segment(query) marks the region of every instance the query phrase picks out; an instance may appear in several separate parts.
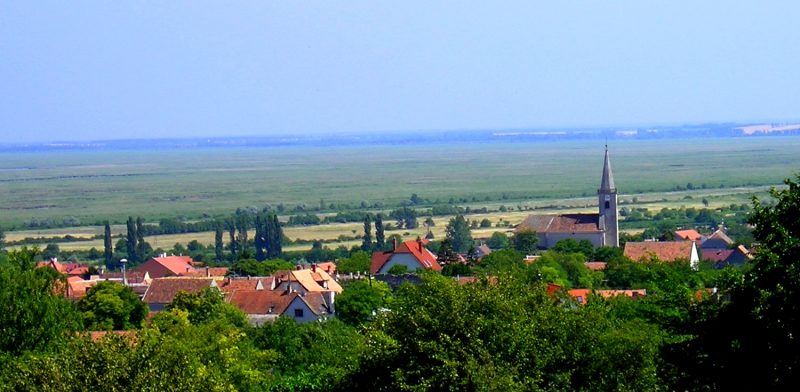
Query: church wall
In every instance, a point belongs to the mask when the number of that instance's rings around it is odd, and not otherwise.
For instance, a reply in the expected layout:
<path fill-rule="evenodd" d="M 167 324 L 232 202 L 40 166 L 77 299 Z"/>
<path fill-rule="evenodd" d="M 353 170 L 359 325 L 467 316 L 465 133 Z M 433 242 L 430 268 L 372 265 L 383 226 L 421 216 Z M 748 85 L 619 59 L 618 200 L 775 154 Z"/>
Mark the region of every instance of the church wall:
<path fill-rule="evenodd" d="M 538 233 L 539 237 L 539 242 L 538 246 L 545 249 L 549 249 L 555 246 L 558 241 L 571 238 L 577 241 L 586 240 L 590 241 L 595 247 L 599 247 L 603 245 L 603 233 L 599 232 L 597 233 Z"/>

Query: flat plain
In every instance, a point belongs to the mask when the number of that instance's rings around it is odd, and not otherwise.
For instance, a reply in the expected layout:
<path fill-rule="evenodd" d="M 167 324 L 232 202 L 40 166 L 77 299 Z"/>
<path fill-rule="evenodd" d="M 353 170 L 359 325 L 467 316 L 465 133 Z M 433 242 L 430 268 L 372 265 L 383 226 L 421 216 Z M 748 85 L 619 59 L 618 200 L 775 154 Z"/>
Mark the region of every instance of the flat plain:
<path fill-rule="evenodd" d="M 603 141 L 589 140 L 530 143 L 442 144 L 428 145 L 421 139 L 419 144 L 379 144 L 321 147 L 290 147 L 139 150 L 0 153 L 0 226 L 22 230 L 24 223 L 34 219 L 62 220 L 73 217 L 88 226 L 107 219 L 120 224 L 128 215 L 141 216 L 151 223 L 168 216 L 190 219 L 231 214 L 237 207 L 284 204 L 289 209 L 300 204 L 316 208 L 320 203 L 373 204 L 379 201 L 389 208 L 416 194 L 431 201 L 466 200 L 457 204 L 477 206 L 533 206 L 570 205 L 578 208 L 593 205 L 603 158 Z M 616 140 L 609 146 L 616 183 L 623 199 L 636 195 L 657 205 L 662 196 L 691 185 L 695 205 L 701 196 L 712 195 L 712 202 L 745 201 L 751 193 L 762 192 L 796 172 L 800 166 L 800 136 L 638 140 Z M 295 233 L 297 238 L 324 238 L 349 233 L 357 228 L 331 226 L 326 233 Z M 95 231 L 94 227 L 53 230 L 54 236 L 84 230 Z M 9 234 L 9 239 L 32 234 L 32 230 Z M 681 204 L 681 197 L 671 197 L 665 205 Z M 174 238 L 162 238 L 158 245 L 167 246 Z M 520 220 L 525 215 L 519 212 L 512 220 Z"/>

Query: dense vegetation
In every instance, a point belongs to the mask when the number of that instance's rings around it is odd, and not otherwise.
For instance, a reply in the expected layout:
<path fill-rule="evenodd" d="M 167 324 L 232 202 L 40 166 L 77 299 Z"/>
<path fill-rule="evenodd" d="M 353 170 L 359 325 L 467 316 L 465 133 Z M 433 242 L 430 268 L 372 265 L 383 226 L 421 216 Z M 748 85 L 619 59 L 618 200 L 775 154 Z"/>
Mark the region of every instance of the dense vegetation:
<path fill-rule="evenodd" d="M 513 239 L 472 268 L 478 282 L 465 285 L 441 274 L 425 273 L 419 285 L 404 284 L 393 293 L 382 282 L 353 281 L 339 298 L 340 318 L 300 325 L 287 318 L 259 327 L 248 326 L 243 315 L 212 290 L 181 296 L 148 323 L 126 289 L 108 283 L 76 304 L 63 299 L 64 278 L 50 269 L 34 268 L 37 250 L 21 249 L 0 254 L 0 390 L 266 390 L 276 391 L 351 390 L 741 390 L 787 390 L 798 383 L 800 320 L 795 298 L 800 291 L 800 223 L 800 183 L 787 180 L 787 189 L 773 191 L 774 202 L 755 201 L 750 220 L 760 247 L 755 261 L 743 270 L 702 268 L 694 272 L 686 262 L 632 262 L 610 248 L 591 249 L 579 241 L 564 242 L 528 265 L 517 250 L 530 246 L 529 240 Z M 646 288 L 648 296 L 641 298 L 590 296 L 583 306 L 562 292 L 547 291 L 550 281 L 565 287 Z M 236 268 L 283 268 L 285 260 L 254 262 L 240 258 Z M 357 270 L 364 265 L 366 253 L 357 251 L 341 266 Z M 582 265 L 589 258 L 606 260 L 609 268 L 599 273 Z M 464 233 L 460 219 L 452 219 L 449 242 Z M 126 334 L 110 333 L 98 338 L 85 330 L 129 329 Z M 708 287 L 717 287 L 718 294 L 708 295 Z"/>

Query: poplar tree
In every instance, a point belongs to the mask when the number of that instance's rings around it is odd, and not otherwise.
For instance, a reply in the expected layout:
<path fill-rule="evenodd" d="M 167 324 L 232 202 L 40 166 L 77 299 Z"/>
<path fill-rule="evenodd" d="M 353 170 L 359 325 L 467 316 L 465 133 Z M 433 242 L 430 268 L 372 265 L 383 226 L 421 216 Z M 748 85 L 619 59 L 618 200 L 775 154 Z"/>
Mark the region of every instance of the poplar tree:
<path fill-rule="evenodd" d="M 110 225 L 108 221 L 105 221 L 104 234 L 104 257 L 106 266 L 110 266 L 112 262 L 113 258 L 113 245 L 112 241 Z"/>
<path fill-rule="evenodd" d="M 143 222 L 141 217 L 137 217 L 136 222 L 136 238 L 137 236 L 136 250 L 137 262 L 141 262 L 145 260 L 147 251 L 147 244 L 144 239 L 144 235 Z"/>
<path fill-rule="evenodd" d="M 364 221 L 364 234 L 362 246 L 362 250 L 367 251 L 371 250 L 372 248 L 371 221 L 369 215 L 366 215 Z"/>
<path fill-rule="evenodd" d="M 126 249 L 128 258 L 130 262 L 134 262 L 138 260 L 137 255 L 138 246 L 137 245 L 138 236 L 136 232 L 136 227 L 135 222 L 132 216 L 129 217 L 126 223 L 127 233 L 127 245 Z"/>
<path fill-rule="evenodd" d="M 218 219 L 215 223 L 215 258 L 217 262 L 221 262 L 223 259 L 223 246 L 224 248 L 223 239 L 223 227 L 221 222 Z"/>
<path fill-rule="evenodd" d="M 226 224 L 229 234 L 230 246 L 231 254 L 235 260 L 237 254 L 238 246 L 236 239 L 236 231 L 235 220 L 229 218 L 226 222 Z"/>
<path fill-rule="evenodd" d="M 376 248 L 381 251 L 385 250 L 385 239 L 384 226 L 382 222 L 382 214 L 378 213 L 375 219 L 376 243 Z"/>
<path fill-rule="evenodd" d="M 257 261 L 262 261 L 266 259 L 265 248 L 265 225 L 265 221 L 263 213 L 259 212 L 255 218 L 255 235 L 254 239 L 255 251 L 255 257 Z"/>

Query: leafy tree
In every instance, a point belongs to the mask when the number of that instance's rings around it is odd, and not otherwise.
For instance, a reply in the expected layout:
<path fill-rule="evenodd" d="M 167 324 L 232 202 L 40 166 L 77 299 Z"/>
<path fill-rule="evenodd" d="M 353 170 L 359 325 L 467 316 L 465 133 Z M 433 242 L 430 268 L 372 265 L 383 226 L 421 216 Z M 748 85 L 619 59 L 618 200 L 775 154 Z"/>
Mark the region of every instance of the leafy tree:
<path fill-rule="evenodd" d="M 149 244 L 146 243 L 144 238 L 145 232 L 143 228 L 143 222 L 141 217 L 137 217 L 136 222 L 136 228 L 135 232 L 136 240 L 136 252 L 137 262 L 142 262 L 146 260 L 148 256 L 149 250 Z"/>
<path fill-rule="evenodd" d="M 226 226 L 228 231 L 229 237 L 229 247 L 231 251 L 231 255 L 234 260 L 236 259 L 240 249 L 238 241 L 236 239 L 236 226 L 235 221 L 231 217 L 226 220 Z"/>
<path fill-rule="evenodd" d="M 441 271 L 442 275 L 447 276 L 472 276 L 473 274 L 472 269 L 468 265 L 461 263 L 452 263 L 444 266 Z"/>
<path fill-rule="evenodd" d="M 348 324 L 353 325 L 358 325 L 370 320 L 383 308 L 387 307 L 391 299 L 392 294 L 388 285 L 384 282 L 371 280 L 356 280 L 346 285 L 344 290 L 336 299 L 336 312 L 339 319 Z"/>
<path fill-rule="evenodd" d="M 78 302 L 78 308 L 82 313 L 85 327 L 90 330 L 126 330 L 136 328 L 140 328 L 148 312 L 147 306 L 140 300 L 137 294 L 133 292 L 131 288 L 111 281 L 101 281 L 88 291 L 85 297 Z"/>
<path fill-rule="evenodd" d="M 194 325 L 202 324 L 219 320 L 234 326 L 243 327 L 247 324 L 246 316 L 236 307 L 225 302 L 223 294 L 217 288 L 207 288 L 195 293 L 179 292 L 170 304 L 165 309 L 168 311 L 175 309 L 182 310 L 188 312 L 188 320 Z"/>
<path fill-rule="evenodd" d="M 281 259 L 276 259 L 259 262 L 253 259 L 243 259 L 235 261 L 230 270 L 237 275 L 248 276 L 268 276 L 273 274 L 278 271 L 285 270 L 292 270 L 296 266 L 292 263 Z"/>
<path fill-rule="evenodd" d="M 397 221 L 398 228 L 414 229 L 418 226 L 417 221 L 417 214 L 416 210 L 406 207 L 402 207 L 402 208 L 391 211 L 390 216 Z"/>
<path fill-rule="evenodd" d="M 367 215 L 364 219 L 364 234 L 363 241 L 361 246 L 362 250 L 367 251 L 371 250 L 373 246 L 372 244 L 371 223 L 370 217 Z"/>
<path fill-rule="evenodd" d="M 375 220 L 376 240 L 376 249 L 380 251 L 385 250 L 385 234 L 384 230 L 385 230 L 383 223 L 383 216 L 381 213 L 377 213 Z"/>
<path fill-rule="evenodd" d="M 538 242 L 538 237 L 535 231 L 528 230 L 522 230 L 516 232 L 513 238 L 513 244 L 515 249 L 520 252 L 528 255 L 532 254 L 536 251 Z"/>
<path fill-rule="evenodd" d="M 469 226 L 463 215 L 458 215 L 450 220 L 445 230 L 447 240 L 449 240 L 453 250 L 458 253 L 464 253 L 473 245 L 473 241 Z"/>
<path fill-rule="evenodd" d="M 442 241 L 437 252 L 437 261 L 440 265 L 444 266 L 455 263 L 459 262 L 458 254 L 456 252 L 453 247 L 450 239 L 446 238 L 446 239 Z"/>
<path fill-rule="evenodd" d="M 80 329 L 80 317 L 75 308 L 74 304 L 64 299 L 61 295 L 65 283 L 64 277 L 51 268 L 35 268 L 35 261 L 38 249 L 23 248 L 8 252 L 7 260 L 0 264 L 0 325 L 0 358 L 4 354 L 16 356 L 26 352 L 54 351 L 66 340 L 68 334 Z"/>
<path fill-rule="evenodd" d="M 480 226 L 482 228 L 488 228 L 492 227 L 492 224 L 490 220 L 486 218 L 485 217 L 482 221 L 481 219 Z"/>
<path fill-rule="evenodd" d="M 0 229 L 0 251 L 2 251 L 4 249 L 5 245 L 5 234 L 2 229 L 1 227 Z"/>
<path fill-rule="evenodd" d="M 388 274 L 395 275 L 400 275 L 405 274 L 409 271 L 407 266 L 402 264 L 394 264 L 387 272 Z"/>
<path fill-rule="evenodd" d="M 510 246 L 510 242 L 508 238 L 504 233 L 500 232 L 494 232 L 488 240 L 487 239 L 486 245 L 495 250 L 500 249 L 504 249 Z"/>
<path fill-rule="evenodd" d="M 513 249 L 502 249 L 491 253 L 481 259 L 480 268 L 487 272 L 487 274 L 510 273 L 520 272 L 527 267 L 524 261 L 524 256 L 520 253 Z"/>
<path fill-rule="evenodd" d="M 47 259 L 58 258 L 60 254 L 60 249 L 58 245 L 54 244 L 50 243 L 52 244 L 47 244 L 42 253 L 42 258 Z"/>
<path fill-rule="evenodd" d="M 587 259 L 593 259 L 594 253 L 594 246 L 590 241 L 586 240 L 576 240 L 571 238 L 567 238 L 559 241 L 553 246 L 552 250 L 562 253 L 580 253 L 584 255 Z"/>
<path fill-rule="evenodd" d="M 104 259 L 106 267 L 110 267 L 113 261 L 113 251 L 112 238 L 110 226 L 109 222 L 105 220 L 104 231 Z"/>
<path fill-rule="evenodd" d="M 366 252 L 362 251 L 358 251 L 353 253 L 350 257 L 340 260 L 337 264 L 337 271 L 342 274 L 357 273 L 365 273 L 370 271 L 371 267 L 371 256 Z"/>
<path fill-rule="evenodd" d="M 258 261 L 262 261 L 266 259 L 265 247 L 267 246 L 265 233 L 266 229 L 265 224 L 265 216 L 260 211 L 255 218 L 255 235 L 254 239 L 255 251 L 255 259 Z"/>

